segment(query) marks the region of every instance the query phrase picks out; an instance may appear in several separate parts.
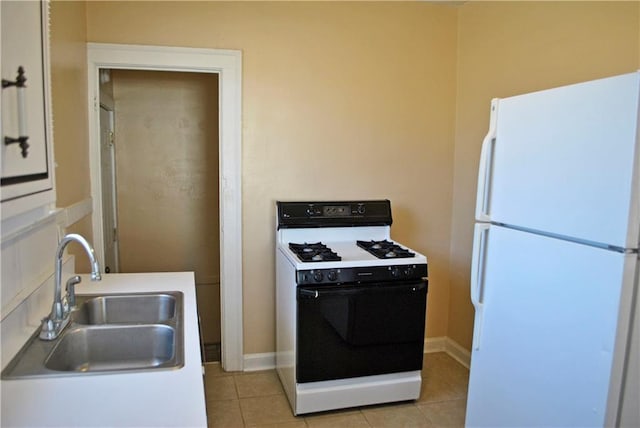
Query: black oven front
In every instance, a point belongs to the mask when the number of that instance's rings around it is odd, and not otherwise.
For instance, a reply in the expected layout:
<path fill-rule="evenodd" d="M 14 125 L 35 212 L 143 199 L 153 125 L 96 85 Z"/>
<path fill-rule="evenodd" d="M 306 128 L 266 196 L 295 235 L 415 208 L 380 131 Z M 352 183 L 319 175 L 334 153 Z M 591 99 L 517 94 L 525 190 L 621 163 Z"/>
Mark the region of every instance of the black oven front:
<path fill-rule="evenodd" d="M 297 286 L 297 354 L 296 375 L 298 383 L 322 381 L 418 370 L 422 369 L 427 288 L 427 280 L 420 276 L 426 276 L 426 265 L 421 265 L 409 276 L 418 276 L 411 279 L 377 281 L 372 277 L 370 282 L 328 283 L 315 285 L 305 284 Z"/>

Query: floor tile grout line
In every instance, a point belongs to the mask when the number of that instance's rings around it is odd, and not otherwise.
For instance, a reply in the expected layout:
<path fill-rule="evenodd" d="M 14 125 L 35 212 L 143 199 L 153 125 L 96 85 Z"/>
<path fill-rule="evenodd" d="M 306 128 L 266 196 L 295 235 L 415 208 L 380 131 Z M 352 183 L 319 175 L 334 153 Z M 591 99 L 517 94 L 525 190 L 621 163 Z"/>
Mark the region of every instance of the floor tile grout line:
<path fill-rule="evenodd" d="M 420 414 L 428 421 L 432 422 L 434 421 L 427 413 L 430 405 L 447 405 L 447 403 L 460 403 L 462 406 L 457 405 L 459 414 L 464 419 L 464 401 L 467 394 L 455 394 L 454 396 L 446 397 L 437 397 L 437 399 L 432 401 L 420 401 L 416 400 L 405 404 L 410 404 L 410 407 L 417 407 Z M 449 379 L 448 386 L 454 385 L 457 390 L 459 388 L 467 390 L 468 386 L 468 381 L 461 378 L 457 370 L 451 371 L 452 366 L 447 358 L 438 357 L 428 365 L 436 370 L 429 374 L 423 373 L 424 378 L 430 378 L 435 373 L 449 373 L 455 375 L 450 379 L 449 375 L 445 378 Z M 205 380 L 214 383 L 218 381 L 225 376 L 233 376 L 234 388 L 238 403 L 240 408 L 243 427 L 255 426 L 247 424 L 246 420 L 240 401 L 246 399 L 252 399 L 264 397 L 275 397 L 285 395 L 283 391 L 276 393 L 252 395 L 240 398 L 240 390 L 239 379 L 247 373 L 222 373 L 216 372 L 216 374 L 220 374 L 224 376 L 205 376 Z M 358 411 L 353 413 L 361 416 L 368 426 L 372 425 L 366 415 L 365 408 L 360 407 L 352 409 Z M 295 418 L 301 426 L 311 426 L 311 418 L 305 417 Z M 429 389 L 431 394 L 440 392 L 439 389 L 433 390 Z M 388 407 L 393 409 L 393 404 Z M 280 384 L 280 390 L 283 390 Z M 373 407 L 372 410 L 378 410 Z M 379 409 L 384 410 L 381 406 Z M 262 372 L 270 372 L 266 370 Z M 258 425 L 261 423 L 256 421 Z M 427 391 L 422 391 L 423 394 Z M 206 403 L 209 404 L 209 399 Z M 335 416 L 340 416 L 336 413 Z M 436 377 L 440 377 L 436 374 Z"/>
<path fill-rule="evenodd" d="M 460 398 L 444 399 L 440 400 L 428 401 L 416 401 L 415 404 L 418 405 L 440 404 L 443 403 L 460 401 L 464 401 L 466 397 L 462 397 Z"/>
<path fill-rule="evenodd" d="M 256 395 L 237 397 L 240 399 L 263 398 L 261 397 L 272 397 L 284 395 L 286 394 L 282 393 L 275 393 L 273 394 Z"/>
<path fill-rule="evenodd" d="M 238 402 L 238 405 L 240 409 L 240 415 L 242 420 L 243 426 L 243 427 L 247 427 L 247 423 L 244 410 L 243 411 L 242 401 L 240 398 L 239 389 L 236 380 L 236 374 L 233 374 L 233 381 L 236 394 Z"/>

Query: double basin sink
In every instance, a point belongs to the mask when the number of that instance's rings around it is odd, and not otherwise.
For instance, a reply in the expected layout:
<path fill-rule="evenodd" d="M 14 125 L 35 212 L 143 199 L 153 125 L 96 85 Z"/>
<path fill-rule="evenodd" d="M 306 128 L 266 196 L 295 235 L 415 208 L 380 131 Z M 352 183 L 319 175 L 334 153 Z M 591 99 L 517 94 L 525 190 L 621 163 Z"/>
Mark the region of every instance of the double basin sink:
<path fill-rule="evenodd" d="M 138 293 L 77 296 L 77 305 L 70 315 L 70 324 L 55 341 L 43 341 L 38 338 L 39 328 L 2 372 L 1 379 L 13 379 L 27 377 L 40 377 L 114 373 L 126 371 L 142 371 L 158 369 L 175 369 L 184 366 L 183 309 L 183 294 L 179 291 L 158 293 Z"/>

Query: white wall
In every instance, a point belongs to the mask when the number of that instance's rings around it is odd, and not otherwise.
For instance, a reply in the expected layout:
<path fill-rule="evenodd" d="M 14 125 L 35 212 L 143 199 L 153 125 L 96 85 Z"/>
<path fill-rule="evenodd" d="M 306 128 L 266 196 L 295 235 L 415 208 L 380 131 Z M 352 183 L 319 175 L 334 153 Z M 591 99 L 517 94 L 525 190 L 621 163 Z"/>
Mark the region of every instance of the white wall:
<path fill-rule="evenodd" d="M 29 223 L 16 227 L 7 222 L 2 223 L 0 303 L 0 344 L 1 348 L 0 361 L 3 369 L 30 336 L 39 328 L 41 319 L 50 313 L 53 296 L 54 257 L 58 240 L 64 230 L 66 215 L 66 211 L 57 211 L 45 215 Z M 63 278 L 70 276 L 74 271 L 73 257 L 66 257 L 63 267 Z"/>

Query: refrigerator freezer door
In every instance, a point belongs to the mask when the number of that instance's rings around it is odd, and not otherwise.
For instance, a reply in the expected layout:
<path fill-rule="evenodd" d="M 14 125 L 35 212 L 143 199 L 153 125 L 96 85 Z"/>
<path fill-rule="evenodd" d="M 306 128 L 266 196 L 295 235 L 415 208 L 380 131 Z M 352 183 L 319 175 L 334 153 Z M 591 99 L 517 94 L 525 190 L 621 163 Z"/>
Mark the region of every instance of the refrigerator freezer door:
<path fill-rule="evenodd" d="M 640 203 L 638 129 L 638 109 L 640 89 L 640 72 L 628 74 L 499 100 L 497 109 L 494 101 L 491 108 L 498 113 L 494 140 L 487 139 L 482 152 L 489 152 L 483 157 L 489 164 L 479 169 L 488 171 L 487 180 L 490 184 L 478 200 L 487 200 L 484 217 L 477 212 L 478 220 L 495 222 L 622 248 L 637 248 L 640 231 Z"/>
<path fill-rule="evenodd" d="M 617 359 L 620 338 L 627 334 L 634 278 L 637 254 L 625 254 L 492 225 L 488 230 L 477 231 L 476 237 L 483 238 L 479 256 L 474 256 L 474 270 L 481 272 L 476 298 L 482 305 L 482 319 L 473 328 L 481 329 L 482 335 L 475 335 L 472 353 L 466 423 L 468 427 L 485 426 L 603 426 L 614 403 L 607 403 L 619 394 L 609 385 L 620 379 L 622 368 Z"/>

